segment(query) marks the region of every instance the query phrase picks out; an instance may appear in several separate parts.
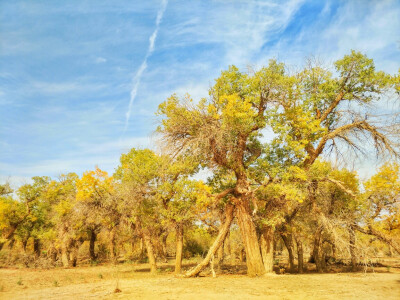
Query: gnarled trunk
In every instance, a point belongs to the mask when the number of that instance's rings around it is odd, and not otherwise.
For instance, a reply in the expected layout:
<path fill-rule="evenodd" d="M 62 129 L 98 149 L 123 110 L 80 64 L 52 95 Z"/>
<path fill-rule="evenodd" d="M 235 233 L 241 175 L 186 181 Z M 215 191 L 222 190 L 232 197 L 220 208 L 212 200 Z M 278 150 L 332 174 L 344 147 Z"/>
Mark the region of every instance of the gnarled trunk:
<path fill-rule="evenodd" d="M 260 239 L 261 250 L 265 271 L 267 273 L 273 273 L 273 262 L 274 256 L 273 258 L 274 250 L 274 228 L 271 226 L 263 226 L 262 231 Z"/>
<path fill-rule="evenodd" d="M 182 262 L 183 242 L 183 224 L 179 223 L 177 223 L 176 226 L 176 251 L 175 270 L 175 274 L 180 274 L 181 272 Z"/>
<path fill-rule="evenodd" d="M 245 199 L 240 199 L 236 204 L 236 214 L 242 238 L 246 253 L 247 274 L 251 277 L 258 276 L 262 276 L 265 272 L 265 268 L 263 262 L 255 226 L 250 211 L 249 202 Z"/>
<path fill-rule="evenodd" d="M 234 206 L 230 204 L 227 204 L 225 209 L 225 213 L 226 217 L 224 222 L 220 229 L 217 237 L 213 244 L 210 248 L 206 256 L 201 263 L 196 266 L 196 267 L 189 271 L 185 274 L 185 277 L 192 277 L 196 276 L 209 264 L 212 257 L 213 257 L 220 246 L 225 239 L 227 234 L 229 231 L 231 223 L 233 219 L 233 214 Z"/>

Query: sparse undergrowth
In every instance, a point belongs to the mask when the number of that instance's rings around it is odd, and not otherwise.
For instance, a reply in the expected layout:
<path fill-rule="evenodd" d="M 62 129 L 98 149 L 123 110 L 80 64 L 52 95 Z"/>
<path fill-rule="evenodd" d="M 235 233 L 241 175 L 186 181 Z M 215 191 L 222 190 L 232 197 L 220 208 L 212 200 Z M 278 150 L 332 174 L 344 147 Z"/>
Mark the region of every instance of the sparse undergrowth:
<path fill-rule="evenodd" d="M 136 299 L 140 294 L 140 299 L 223 299 L 266 299 L 315 299 L 395 299 L 400 292 L 400 269 L 392 266 L 390 274 L 385 267 L 377 267 L 369 272 L 317 274 L 313 273 L 292 275 L 287 273 L 281 275 L 256 278 L 249 278 L 244 275 L 231 274 L 231 269 L 227 264 L 219 273 L 216 278 L 212 278 L 206 270 L 198 279 L 191 279 L 177 278 L 169 271 L 170 265 L 164 264 L 160 266 L 160 271 L 156 276 L 148 273 L 149 268 L 147 264 L 138 265 L 122 264 L 117 266 L 109 265 L 63 269 L 57 268 L 48 270 L 32 269 L 0 269 L 0 299 L 36 299 L 45 297 L 47 299 L 74 299 L 81 298 L 112 299 L 116 297 L 120 299 Z M 231 266 L 240 273 L 245 274 L 245 265 Z"/>

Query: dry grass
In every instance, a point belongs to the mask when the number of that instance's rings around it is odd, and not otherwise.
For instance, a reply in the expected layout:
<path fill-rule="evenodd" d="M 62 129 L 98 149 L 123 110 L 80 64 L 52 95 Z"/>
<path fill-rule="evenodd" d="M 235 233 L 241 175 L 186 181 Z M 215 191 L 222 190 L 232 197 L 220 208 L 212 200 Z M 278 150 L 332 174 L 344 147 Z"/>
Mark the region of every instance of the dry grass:
<path fill-rule="evenodd" d="M 400 269 L 376 268 L 374 273 L 343 273 L 291 275 L 290 274 L 270 276 L 259 278 L 249 278 L 243 275 L 221 275 L 215 278 L 209 276 L 189 279 L 175 278 L 167 265 L 155 277 L 147 273 L 146 265 L 136 265 L 124 264 L 117 267 L 108 265 L 101 266 L 43 270 L 25 269 L 0 269 L 0 299 L 158 299 L 265 299 L 400 299 Z M 117 281 L 120 292 L 114 293 L 117 287 Z"/>

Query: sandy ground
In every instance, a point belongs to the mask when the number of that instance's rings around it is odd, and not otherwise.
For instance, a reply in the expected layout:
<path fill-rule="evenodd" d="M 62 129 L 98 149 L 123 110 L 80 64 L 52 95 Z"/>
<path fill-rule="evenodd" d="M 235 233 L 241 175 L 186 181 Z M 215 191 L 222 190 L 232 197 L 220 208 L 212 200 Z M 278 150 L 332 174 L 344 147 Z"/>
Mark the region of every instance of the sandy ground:
<path fill-rule="evenodd" d="M 289 274 L 270 276 L 259 278 L 249 278 L 244 275 L 220 275 L 216 279 L 208 276 L 188 279 L 174 277 L 170 269 L 166 268 L 155 276 L 151 276 L 143 266 L 119 265 L 118 267 L 110 266 L 81 267 L 73 269 L 34 270 L 30 269 L 0 269 L 0 299 L 158 299 L 227 299 L 231 300 L 238 299 L 383 299 L 400 299 L 400 270 L 387 270 L 383 269 L 374 273 L 352 273 L 318 274 Z M 121 292 L 115 293 L 117 283 Z"/>

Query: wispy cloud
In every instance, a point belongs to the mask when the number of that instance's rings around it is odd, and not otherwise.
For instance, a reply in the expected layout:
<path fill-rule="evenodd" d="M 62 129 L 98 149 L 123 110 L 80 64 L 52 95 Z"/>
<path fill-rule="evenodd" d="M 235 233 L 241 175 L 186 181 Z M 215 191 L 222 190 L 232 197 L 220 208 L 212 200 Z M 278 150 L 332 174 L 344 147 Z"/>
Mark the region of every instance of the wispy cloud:
<path fill-rule="evenodd" d="M 95 61 L 97 63 L 103 63 L 108 62 L 106 61 L 108 60 L 103 57 L 97 57 Z"/>
<path fill-rule="evenodd" d="M 140 82 L 143 73 L 147 67 L 147 61 L 153 52 L 154 51 L 155 43 L 161 22 L 169 0 L 163 0 L 160 8 L 157 13 L 156 24 L 155 29 L 149 39 L 149 46 L 147 52 L 143 61 L 133 79 L 133 87 L 130 93 L 130 99 L 128 109 L 126 113 L 126 118 L 125 125 L 123 133 L 125 133 L 128 127 L 133 103 L 136 97 Z"/>
<path fill-rule="evenodd" d="M 50 82 L 38 81 L 30 82 L 29 85 L 32 91 L 38 92 L 42 94 L 61 94 L 77 92 L 91 92 L 98 91 L 105 88 L 106 86 L 105 84 L 97 83 L 86 83 L 81 79 L 76 81 L 60 82 Z"/>

